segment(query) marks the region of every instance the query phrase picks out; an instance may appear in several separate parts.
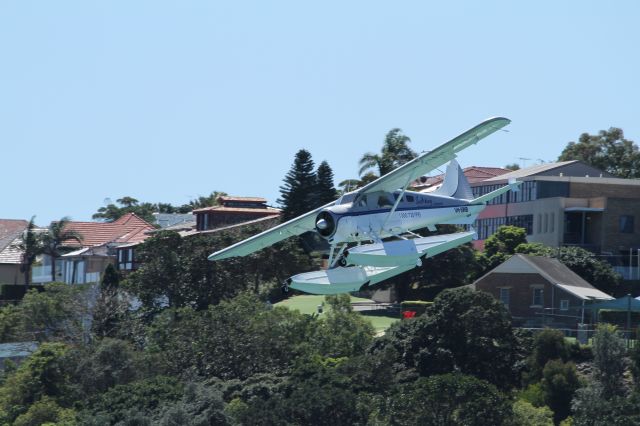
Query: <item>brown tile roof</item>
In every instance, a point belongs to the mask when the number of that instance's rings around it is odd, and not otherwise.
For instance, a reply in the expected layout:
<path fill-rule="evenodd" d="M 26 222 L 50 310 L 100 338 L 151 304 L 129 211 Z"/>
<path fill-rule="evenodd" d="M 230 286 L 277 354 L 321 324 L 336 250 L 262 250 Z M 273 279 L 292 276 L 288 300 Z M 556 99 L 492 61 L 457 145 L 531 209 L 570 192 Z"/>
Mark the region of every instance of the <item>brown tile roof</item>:
<path fill-rule="evenodd" d="M 88 247 L 100 245 L 111 242 L 116 243 L 125 243 L 142 241 L 149 237 L 144 233 L 155 229 L 153 225 L 150 224 L 133 213 L 128 213 L 117 220 L 113 222 L 106 223 L 102 222 L 69 222 L 65 229 L 72 230 L 78 233 L 82 236 L 82 242 L 72 239 L 65 241 L 64 245 L 72 247 Z"/>
<path fill-rule="evenodd" d="M 281 210 L 279 209 L 268 207 L 258 207 L 254 208 L 244 207 L 231 207 L 217 206 L 208 207 L 199 209 L 192 211 L 195 213 L 209 212 L 210 213 L 253 213 L 257 215 L 277 215 L 281 214 Z"/>
<path fill-rule="evenodd" d="M 218 199 L 222 202 L 230 201 L 247 202 L 262 203 L 266 203 L 267 201 L 266 199 L 259 197 L 250 197 L 228 196 L 219 196 Z"/>

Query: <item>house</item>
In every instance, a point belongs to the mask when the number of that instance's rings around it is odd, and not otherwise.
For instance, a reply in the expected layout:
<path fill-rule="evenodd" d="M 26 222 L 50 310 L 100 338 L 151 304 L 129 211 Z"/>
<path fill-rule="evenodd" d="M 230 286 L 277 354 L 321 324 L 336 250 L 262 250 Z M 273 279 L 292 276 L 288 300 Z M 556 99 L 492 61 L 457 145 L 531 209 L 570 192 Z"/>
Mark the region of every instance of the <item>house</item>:
<path fill-rule="evenodd" d="M 489 293 L 505 304 L 514 319 L 514 323 L 529 326 L 552 324 L 571 327 L 590 318 L 585 316 L 585 307 L 595 301 L 613 300 L 612 297 L 594 287 L 556 259 L 538 256 L 531 256 L 516 254 L 474 282 L 470 287 Z"/>
<path fill-rule="evenodd" d="M 541 243 L 551 247 L 578 246 L 604 256 L 625 278 L 630 279 L 633 271 L 629 262 L 630 253 L 634 257 L 633 266 L 637 265 L 637 251 L 640 247 L 640 180 L 618 178 L 579 161 L 567 161 L 538 165 L 504 174 L 471 184 L 474 196 L 479 196 L 505 185 L 511 178 L 523 182 L 518 192 L 509 192 L 491 201 L 478 217 L 474 225 L 479 237 L 474 246 L 482 250 L 484 241 L 502 225 L 515 225 L 527 229 L 527 241 Z"/>
<path fill-rule="evenodd" d="M 20 271 L 22 260 L 22 252 L 16 246 L 21 241 L 22 235 L 28 225 L 28 221 L 24 220 L 0 219 L 0 284 L 20 284 L 24 283 L 24 273 Z"/>
<path fill-rule="evenodd" d="M 133 264 L 134 253 L 131 247 L 135 244 L 143 241 L 150 236 L 149 232 L 156 228 L 133 213 L 129 213 L 112 222 L 69 222 L 65 229 L 78 233 L 83 239 L 72 238 L 63 242 L 61 248 L 68 251 L 56 261 L 56 280 L 70 284 L 78 284 L 99 281 L 102 274 L 107 265 L 115 263 L 124 265 Z M 44 255 L 42 259 L 42 264 L 33 268 L 33 282 L 42 283 L 51 281 L 51 257 Z"/>
<path fill-rule="evenodd" d="M 255 197 L 220 196 L 218 199 L 219 205 L 194 210 L 193 212 L 196 216 L 196 231 L 205 231 L 240 223 L 268 217 L 277 217 L 281 214 L 281 210 L 266 205 L 267 199 Z"/>

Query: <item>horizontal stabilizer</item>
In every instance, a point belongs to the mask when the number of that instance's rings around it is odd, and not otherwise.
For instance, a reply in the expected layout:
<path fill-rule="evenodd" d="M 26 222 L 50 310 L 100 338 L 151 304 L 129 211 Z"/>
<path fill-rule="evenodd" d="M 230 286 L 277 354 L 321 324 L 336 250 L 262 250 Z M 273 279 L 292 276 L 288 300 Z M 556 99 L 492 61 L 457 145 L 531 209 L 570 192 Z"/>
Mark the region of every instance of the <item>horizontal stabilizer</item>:
<path fill-rule="evenodd" d="M 519 185 L 523 182 L 518 182 L 514 180 L 510 180 L 508 184 L 503 187 L 483 195 L 471 201 L 471 204 L 485 203 L 510 190 L 513 192 L 519 191 Z"/>
<path fill-rule="evenodd" d="M 403 240 L 371 244 L 364 245 L 352 248 L 347 251 L 346 258 L 348 264 L 375 266 L 378 267 L 386 267 L 404 265 L 411 265 L 415 266 L 420 258 L 428 258 L 460 245 L 471 241 L 475 232 L 460 232 L 450 234 L 438 235 L 407 240 Z"/>

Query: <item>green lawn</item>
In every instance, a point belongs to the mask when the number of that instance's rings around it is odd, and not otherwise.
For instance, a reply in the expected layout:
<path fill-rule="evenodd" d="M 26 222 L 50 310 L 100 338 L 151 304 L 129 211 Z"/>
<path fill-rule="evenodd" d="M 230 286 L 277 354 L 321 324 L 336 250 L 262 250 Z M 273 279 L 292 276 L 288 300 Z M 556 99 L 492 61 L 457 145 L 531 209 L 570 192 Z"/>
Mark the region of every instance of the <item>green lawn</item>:
<path fill-rule="evenodd" d="M 301 313 L 308 314 L 316 313 L 318 305 L 323 304 L 325 296 L 321 295 L 301 295 L 299 296 L 295 296 L 277 303 L 276 306 L 283 306 L 300 311 Z M 374 315 L 372 310 L 363 316 L 368 319 L 372 324 L 377 333 L 380 333 L 386 330 L 393 322 L 398 321 L 398 318 L 381 315 Z M 359 298 L 351 296 L 351 302 L 365 302 L 370 301 L 369 299 Z M 329 307 L 325 303 L 325 309 Z"/>

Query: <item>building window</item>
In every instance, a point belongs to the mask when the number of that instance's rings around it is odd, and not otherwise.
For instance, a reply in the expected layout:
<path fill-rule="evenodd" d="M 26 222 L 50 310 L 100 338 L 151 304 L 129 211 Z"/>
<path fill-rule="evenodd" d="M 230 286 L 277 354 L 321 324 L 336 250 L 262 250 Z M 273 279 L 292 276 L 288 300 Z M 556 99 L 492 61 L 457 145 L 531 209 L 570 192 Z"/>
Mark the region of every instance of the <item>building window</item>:
<path fill-rule="evenodd" d="M 508 288 L 499 288 L 499 292 L 500 300 L 507 308 L 509 307 L 510 297 L 510 289 Z"/>
<path fill-rule="evenodd" d="M 561 299 L 563 300 L 560 300 L 560 310 L 563 311 L 567 311 L 569 308 L 569 300 L 565 299 Z"/>
<path fill-rule="evenodd" d="M 548 213 L 544 213 L 544 233 L 547 233 L 549 228 L 548 227 Z"/>
<path fill-rule="evenodd" d="M 634 216 L 630 215 L 621 215 L 619 218 L 619 232 L 622 233 L 633 233 L 634 231 Z"/>
<path fill-rule="evenodd" d="M 537 222 L 538 220 L 537 227 L 537 233 L 540 234 L 542 233 L 542 214 L 538 214 Z"/>
<path fill-rule="evenodd" d="M 533 291 L 533 295 L 532 306 L 543 306 L 543 288 L 541 287 L 537 287 L 532 289 Z"/>
<path fill-rule="evenodd" d="M 133 270 L 133 248 L 126 248 L 118 250 L 118 269 L 123 270 Z"/>
<path fill-rule="evenodd" d="M 550 215 L 550 232 L 553 233 L 555 229 L 555 213 L 552 212 Z"/>

